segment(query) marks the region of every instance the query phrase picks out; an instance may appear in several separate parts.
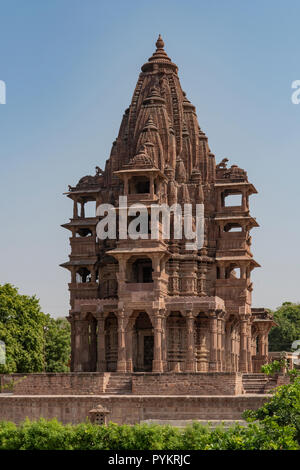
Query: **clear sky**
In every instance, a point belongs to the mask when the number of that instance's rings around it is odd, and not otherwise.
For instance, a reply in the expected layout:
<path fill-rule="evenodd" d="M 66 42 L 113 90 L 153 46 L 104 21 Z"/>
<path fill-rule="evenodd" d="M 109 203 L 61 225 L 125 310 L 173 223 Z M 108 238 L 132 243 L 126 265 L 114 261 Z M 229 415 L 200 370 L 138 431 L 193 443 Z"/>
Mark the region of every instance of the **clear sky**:
<path fill-rule="evenodd" d="M 247 170 L 249 179 L 260 193 L 251 197 L 252 213 L 262 226 L 252 231 L 254 257 L 263 267 L 253 272 L 254 292 L 254 306 L 276 307 L 284 301 L 300 301 L 299 276 L 300 266 L 299 243 L 300 106 L 291 103 L 291 82 L 300 78 L 299 46 L 300 42 L 300 1 L 266 0 L 147 0 L 25 0 L 0 0 L 0 79 L 7 83 L 7 105 L 0 105 L 0 159 L 1 182 L 0 283 L 9 282 L 19 287 L 21 293 L 36 294 L 40 299 L 43 310 L 55 316 L 69 313 L 67 284 L 71 275 L 58 265 L 69 258 L 68 232 L 59 226 L 72 215 L 72 202 L 62 195 L 68 184 L 74 185 L 85 174 L 94 174 L 95 165 L 103 166 L 119 128 L 123 112 L 129 104 L 141 66 L 153 52 L 158 33 L 162 33 L 167 53 L 178 66 L 182 87 L 196 108 L 200 125 L 208 136 L 210 146 L 218 161 L 225 157 Z"/>

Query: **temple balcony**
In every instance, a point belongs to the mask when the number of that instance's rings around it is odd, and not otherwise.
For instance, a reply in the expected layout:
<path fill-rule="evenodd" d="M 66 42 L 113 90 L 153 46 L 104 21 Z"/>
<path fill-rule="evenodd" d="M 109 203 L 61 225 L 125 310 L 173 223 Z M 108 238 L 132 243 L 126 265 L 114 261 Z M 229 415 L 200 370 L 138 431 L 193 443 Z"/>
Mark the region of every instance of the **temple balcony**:
<path fill-rule="evenodd" d="M 98 298 L 99 286 L 97 282 L 87 282 L 85 283 L 70 283 L 68 284 L 69 288 L 69 290 L 73 299 L 79 299 Z"/>
<path fill-rule="evenodd" d="M 96 243 L 96 238 L 95 236 L 91 236 L 89 237 L 72 237 L 70 238 L 71 252 L 71 257 L 76 256 L 93 256 L 97 255 L 98 247 Z"/>
<path fill-rule="evenodd" d="M 153 291 L 153 282 L 149 283 L 126 283 L 126 290 L 129 292 L 141 292 L 145 291 L 149 292 Z"/>
<path fill-rule="evenodd" d="M 153 204 L 157 204 L 159 198 L 156 194 L 144 193 L 141 193 L 137 194 L 128 194 L 127 197 L 127 202 L 128 206 L 133 204 L 140 203 L 141 203 L 147 206 Z"/>
<path fill-rule="evenodd" d="M 251 284 L 251 283 L 250 279 L 241 279 L 232 277 L 229 279 L 216 279 L 216 287 L 229 287 L 248 288 Z"/>

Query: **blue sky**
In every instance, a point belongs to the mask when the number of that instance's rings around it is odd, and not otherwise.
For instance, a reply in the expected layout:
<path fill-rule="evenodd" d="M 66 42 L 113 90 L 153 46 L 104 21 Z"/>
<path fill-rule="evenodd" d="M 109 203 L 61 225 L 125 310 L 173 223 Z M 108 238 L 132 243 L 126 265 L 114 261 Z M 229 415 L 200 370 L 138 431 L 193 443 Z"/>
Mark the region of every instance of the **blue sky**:
<path fill-rule="evenodd" d="M 178 66 L 182 86 L 197 109 L 199 123 L 208 136 L 210 146 L 218 161 L 225 157 L 248 171 L 249 180 L 257 187 L 259 194 L 251 197 L 252 213 L 262 226 L 252 231 L 254 256 L 263 267 L 253 272 L 254 291 L 253 306 L 276 307 L 284 301 L 300 301 L 299 282 L 300 261 L 299 242 L 300 106 L 291 103 L 291 82 L 300 78 L 299 53 L 300 32 L 299 25 L 300 1 L 252 0 L 197 0 L 125 1 L 77 0 L 0 0 L 0 79 L 7 83 L 7 105 L 0 105 L 0 161 L 1 165 L 0 208 L 1 219 L 0 250 L 0 283 L 10 282 L 19 287 L 21 293 L 36 294 L 40 299 L 43 310 L 56 316 L 68 314 L 68 291 L 69 273 L 57 266 L 68 259 L 68 232 L 60 227 L 72 214 L 71 202 L 62 195 L 68 184 L 75 184 L 82 175 L 93 174 L 95 165 L 103 166 L 119 128 L 123 112 L 129 104 L 141 66 L 153 52 L 158 32 L 163 36 L 167 53 Z"/>

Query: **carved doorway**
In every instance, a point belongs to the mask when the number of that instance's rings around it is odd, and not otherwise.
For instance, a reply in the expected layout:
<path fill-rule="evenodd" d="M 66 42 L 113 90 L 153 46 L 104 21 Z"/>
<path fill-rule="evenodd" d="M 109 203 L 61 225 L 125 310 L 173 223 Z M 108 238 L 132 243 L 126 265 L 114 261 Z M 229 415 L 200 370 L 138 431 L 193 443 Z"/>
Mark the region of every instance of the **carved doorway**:
<path fill-rule="evenodd" d="M 153 352 L 154 348 L 154 336 L 152 335 L 150 336 L 144 336 L 144 370 L 147 371 L 152 371 Z"/>
<path fill-rule="evenodd" d="M 146 312 L 140 312 L 137 316 L 134 324 L 133 331 L 133 363 L 134 371 L 141 372 L 148 372 L 152 371 L 153 352 L 154 346 L 154 333 L 153 329 L 152 324 L 149 317 Z"/>

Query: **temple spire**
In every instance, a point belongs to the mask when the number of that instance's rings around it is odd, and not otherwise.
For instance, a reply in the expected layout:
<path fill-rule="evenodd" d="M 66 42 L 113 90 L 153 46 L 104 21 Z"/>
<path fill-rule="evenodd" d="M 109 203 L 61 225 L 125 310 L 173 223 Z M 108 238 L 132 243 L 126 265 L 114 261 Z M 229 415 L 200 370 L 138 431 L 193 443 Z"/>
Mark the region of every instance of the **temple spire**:
<path fill-rule="evenodd" d="M 160 49 L 164 49 L 164 45 L 165 45 L 163 40 L 161 36 L 161 35 L 160 33 L 156 42 L 156 46 L 157 50 Z"/>

